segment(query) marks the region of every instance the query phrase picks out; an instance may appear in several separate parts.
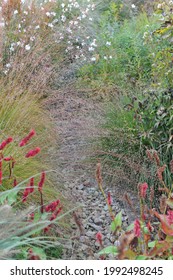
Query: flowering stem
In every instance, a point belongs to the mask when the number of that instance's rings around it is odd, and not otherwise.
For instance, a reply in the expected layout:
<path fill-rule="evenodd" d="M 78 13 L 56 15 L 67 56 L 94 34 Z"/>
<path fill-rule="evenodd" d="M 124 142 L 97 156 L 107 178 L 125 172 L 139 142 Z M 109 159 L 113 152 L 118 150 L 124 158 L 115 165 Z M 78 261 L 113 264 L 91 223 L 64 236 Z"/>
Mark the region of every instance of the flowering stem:
<path fill-rule="evenodd" d="M 11 163 L 9 161 L 9 179 L 13 178 L 12 177 L 12 172 Z"/>
<path fill-rule="evenodd" d="M 114 218 L 115 218 L 113 213 L 112 208 L 109 204 L 106 196 L 102 186 L 102 183 L 98 183 L 99 188 L 101 191 L 105 200 L 108 207 L 108 208 L 110 215 L 111 219 L 114 220 Z"/>
<path fill-rule="evenodd" d="M 43 215 L 44 209 L 43 195 L 41 191 L 40 192 L 41 203 L 40 201 L 41 208 L 40 206 L 40 211 Z"/>

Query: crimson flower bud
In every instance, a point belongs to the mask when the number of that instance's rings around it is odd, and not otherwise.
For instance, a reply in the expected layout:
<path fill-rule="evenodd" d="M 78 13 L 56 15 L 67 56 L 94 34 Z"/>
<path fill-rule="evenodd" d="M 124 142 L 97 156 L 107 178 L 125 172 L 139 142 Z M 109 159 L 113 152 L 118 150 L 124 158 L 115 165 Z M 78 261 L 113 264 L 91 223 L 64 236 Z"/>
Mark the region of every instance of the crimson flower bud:
<path fill-rule="evenodd" d="M 4 161 L 9 161 L 13 158 L 11 157 L 5 157 L 4 159 L 3 157 Z"/>
<path fill-rule="evenodd" d="M 103 236 L 101 232 L 98 232 L 96 235 L 96 239 L 98 243 L 102 246 L 104 244 L 102 242 Z"/>
<path fill-rule="evenodd" d="M 45 181 L 46 173 L 43 171 L 41 175 L 41 178 L 39 183 L 38 184 L 38 191 L 42 192 L 43 185 Z"/>
<path fill-rule="evenodd" d="M 7 139 L 3 141 L 0 145 L 0 150 L 3 150 L 6 146 L 8 144 L 13 141 L 13 138 L 12 137 L 8 137 Z"/>
<path fill-rule="evenodd" d="M 110 207 L 112 204 L 112 199 L 111 194 L 112 193 L 108 192 L 108 195 L 107 202 Z"/>
<path fill-rule="evenodd" d="M 141 198 L 145 198 L 146 196 L 146 192 L 148 188 L 148 184 L 145 182 L 146 183 L 139 184 L 139 195 Z"/>
<path fill-rule="evenodd" d="M 30 139 L 36 134 L 34 130 L 31 130 L 29 134 L 23 139 L 21 141 L 19 144 L 20 148 L 21 147 L 27 144 Z"/>
<path fill-rule="evenodd" d="M 134 223 L 134 233 L 136 237 L 139 237 L 141 233 L 141 231 L 140 222 L 137 218 Z"/>
<path fill-rule="evenodd" d="M 32 157 L 38 154 L 41 150 L 39 147 L 37 147 L 33 150 L 31 150 L 24 156 L 27 158 Z"/>

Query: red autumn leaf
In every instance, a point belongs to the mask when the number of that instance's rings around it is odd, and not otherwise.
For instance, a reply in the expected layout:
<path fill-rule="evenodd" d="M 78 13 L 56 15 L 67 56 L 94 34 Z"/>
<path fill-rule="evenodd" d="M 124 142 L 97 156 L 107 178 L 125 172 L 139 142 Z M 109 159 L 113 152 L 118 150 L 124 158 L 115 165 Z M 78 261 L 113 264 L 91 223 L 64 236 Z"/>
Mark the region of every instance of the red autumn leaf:
<path fill-rule="evenodd" d="M 160 214 L 156 211 L 153 211 L 153 214 L 160 220 L 161 224 L 162 231 L 167 235 L 169 236 L 173 236 L 173 227 L 169 225 L 168 220 L 166 215 Z"/>

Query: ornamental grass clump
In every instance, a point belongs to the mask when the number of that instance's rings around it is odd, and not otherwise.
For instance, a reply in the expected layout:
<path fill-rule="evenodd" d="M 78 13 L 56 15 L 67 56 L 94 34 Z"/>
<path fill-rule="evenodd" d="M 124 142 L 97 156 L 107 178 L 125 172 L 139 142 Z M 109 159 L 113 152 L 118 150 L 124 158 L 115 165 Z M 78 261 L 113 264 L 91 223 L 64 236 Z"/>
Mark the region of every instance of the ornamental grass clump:
<path fill-rule="evenodd" d="M 54 234 L 56 229 L 58 220 L 61 219 L 64 214 L 62 212 L 62 204 L 59 198 L 46 205 L 47 202 L 44 202 L 46 178 L 46 174 L 50 171 L 44 171 L 20 182 L 16 180 L 14 167 L 9 162 L 8 178 L 6 172 L 4 176 L 4 164 L 7 160 L 6 154 L 7 150 L 7 145 L 11 145 L 11 143 L 17 139 L 9 137 L 0 144 L 1 149 L 0 154 L 0 183 L 1 187 L 0 196 L 0 224 L 4 226 L 0 228 L 0 259 L 13 258 L 14 260 L 19 252 L 23 252 L 26 259 L 45 259 L 46 257 L 43 249 L 47 249 L 54 246 L 59 246 L 60 244 Z M 21 141 L 17 143 L 18 149 L 22 149 L 24 143 L 28 143 L 36 134 L 34 130 L 31 130 L 29 134 Z M 29 196 L 36 192 L 40 193 L 40 202 L 36 204 L 36 202 L 32 200 L 32 197 L 28 203 Z M 2 192 L 4 181 L 9 181 L 9 189 Z M 8 158 L 14 162 L 16 161 L 13 156 Z M 33 157 L 37 157 L 37 152 L 31 156 Z M 25 158 L 25 154 L 23 150 L 23 158 Z M 40 177 L 38 181 L 38 176 Z"/>

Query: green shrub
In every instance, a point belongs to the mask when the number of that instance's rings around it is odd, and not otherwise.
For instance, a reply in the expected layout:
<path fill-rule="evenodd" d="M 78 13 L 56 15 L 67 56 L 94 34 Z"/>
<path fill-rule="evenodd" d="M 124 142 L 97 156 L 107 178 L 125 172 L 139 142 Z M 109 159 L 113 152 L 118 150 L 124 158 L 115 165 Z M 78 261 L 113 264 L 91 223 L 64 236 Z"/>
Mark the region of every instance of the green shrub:
<path fill-rule="evenodd" d="M 145 44 L 144 37 L 145 32 L 151 33 L 160 25 L 155 18 L 150 18 L 145 14 L 141 14 L 136 17 L 134 17 L 130 20 L 125 20 L 121 26 L 115 20 L 111 27 L 107 26 L 106 23 L 101 25 L 99 34 L 99 38 L 97 38 L 98 46 L 93 54 L 96 59 L 95 62 L 89 64 L 80 69 L 79 76 L 89 81 L 96 80 L 103 81 L 107 84 L 115 84 L 122 88 L 133 87 L 138 84 L 145 84 L 151 81 L 151 75 L 153 59 L 151 54 L 153 51 L 152 46 Z"/>

